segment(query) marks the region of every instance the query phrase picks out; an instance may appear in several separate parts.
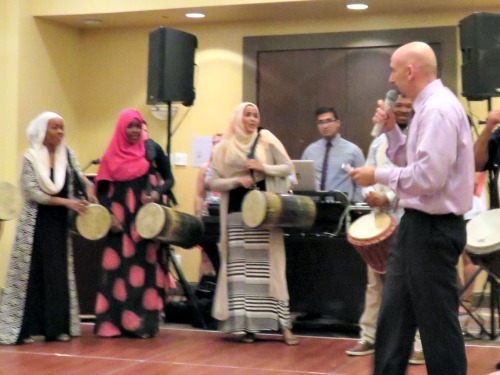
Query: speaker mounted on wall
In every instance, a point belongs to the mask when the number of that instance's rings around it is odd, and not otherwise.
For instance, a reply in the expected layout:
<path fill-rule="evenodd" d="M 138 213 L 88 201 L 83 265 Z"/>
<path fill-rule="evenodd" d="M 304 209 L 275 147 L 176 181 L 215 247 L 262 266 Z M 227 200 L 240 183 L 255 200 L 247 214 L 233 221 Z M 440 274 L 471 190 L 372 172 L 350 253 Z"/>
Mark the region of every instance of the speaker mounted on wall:
<path fill-rule="evenodd" d="M 147 104 L 152 104 L 172 102 L 181 102 L 187 106 L 191 106 L 195 98 L 195 94 L 193 81 L 194 77 L 194 57 L 197 46 L 197 38 L 193 35 L 179 30 L 161 27 L 149 33 L 148 87 L 147 88 Z"/>
<path fill-rule="evenodd" d="M 463 90 L 462 95 L 471 101 L 487 99 L 500 96 L 500 14 L 482 12 L 478 12 L 470 15 L 459 21 L 460 43 L 462 54 L 462 86 Z"/>

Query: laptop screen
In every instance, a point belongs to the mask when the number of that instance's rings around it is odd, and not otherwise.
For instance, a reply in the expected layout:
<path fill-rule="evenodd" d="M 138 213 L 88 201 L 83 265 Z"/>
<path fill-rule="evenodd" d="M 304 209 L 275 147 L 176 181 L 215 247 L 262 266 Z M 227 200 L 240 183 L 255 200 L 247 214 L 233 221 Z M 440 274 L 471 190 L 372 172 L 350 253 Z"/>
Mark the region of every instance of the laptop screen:
<path fill-rule="evenodd" d="M 297 184 L 293 185 L 292 189 L 296 191 L 317 191 L 318 189 L 315 176 L 314 161 L 312 160 L 292 160 L 295 170 L 297 178 Z"/>

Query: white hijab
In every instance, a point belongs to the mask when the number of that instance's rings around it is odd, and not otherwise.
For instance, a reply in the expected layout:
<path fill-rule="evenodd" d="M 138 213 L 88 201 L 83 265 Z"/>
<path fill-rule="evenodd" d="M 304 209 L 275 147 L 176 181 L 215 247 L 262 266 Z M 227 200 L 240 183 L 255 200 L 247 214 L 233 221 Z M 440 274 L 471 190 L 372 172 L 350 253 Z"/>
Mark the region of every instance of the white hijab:
<path fill-rule="evenodd" d="M 24 155 L 32 164 L 36 172 L 38 181 L 42 190 L 50 195 L 54 195 L 60 192 L 65 183 L 68 160 L 66 148 L 63 140 L 55 149 L 54 176 L 54 181 L 51 180 L 50 175 L 51 168 L 49 154 L 47 147 L 43 144 L 45 139 L 46 134 L 49 121 L 54 118 L 63 118 L 59 115 L 52 112 L 43 112 L 30 122 L 27 131 L 27 135 L 30 145 L 28 150 Z"/>
<path fill-rule="evenodd" d="M 250 134 L 245 131 L 242 119 L 244 111 L 247 106 L 253 106 L 258 112 L 258 109 L 254 103 L 245 102 L 238 105 L 233 111 L 230 117 L 230 124 L 221 141 L 214 151 L 214 158 L 213 162 L 215 167 L 226 177 L 242 176 L 245 172 L 245 163 L 248 159 L 248 155 L 255 140 L 258 134 L 257 129 Z M 258 159 L 264 162 L 264 155 L 256 155 Z M 259 154 L 259 148 L 254 151 Z"/>
<path fill-rule="evenodd" d="M 230 118 L 230 124 L 220 143 L 214 148 L 213 155 L 213 165 L 223 177 L 231 177 L 240 176 L 246 173 L 245 163 L 248 159 L 248 155 L 258 134 L 257 129 L 250 134 L 245 131 L 243 121 L 243 115 L 246 107 L 251 106 L 255 108 L 260 115 L 258 108 L 255 104 L 248 102 L 243 102 L 236 106 Z M 281 141 L 268 130 L 262 129 L 260 132 L 260 138 L 255 151 L 256 159 L 266 164 L 266 150 L 271 144 L 275 147 L 288 159 L 288 163 L 292 169 L 292 178 L 296 180 L 293 164 Z M 258 182 L 262 178 L 263 174 L 256 171 L 255 176 Z"/>

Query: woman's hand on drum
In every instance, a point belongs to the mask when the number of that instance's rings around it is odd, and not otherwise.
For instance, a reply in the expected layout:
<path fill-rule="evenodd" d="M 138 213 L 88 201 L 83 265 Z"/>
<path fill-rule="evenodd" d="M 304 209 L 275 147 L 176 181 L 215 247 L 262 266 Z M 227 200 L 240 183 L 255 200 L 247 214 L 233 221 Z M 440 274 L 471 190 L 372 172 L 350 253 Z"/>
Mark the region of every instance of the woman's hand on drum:
<path fill-rule="evenodd" d="M 79 214 L 81 213 L 85 213 L 87 210 L 87 205 L 85 201 L 77 199 L 67 199 L 66 202 L 66 207 L 69 209 L 73 210 Z"/>
<path fill-rule="evenodd" d="M 375 168 L 373 167 L 368 166 L 364 166 L 362 167 L 356 168 L 349 172 L 349 176 L 353 179 L 355 183 L 361 186 L 367 186 L 374 185 L 375 183 L 375 177 L 374 179 L 375 172 Z"/>
<path fill-rule="evenodd" d="M 92 203 L 97 204 L 99 203 L 97 197 L 95 193 L 94 185 L 93 184 L 91 185 L 87 185 L 86 188 L 86 192 L 88 200 L 88 202 Z"/>
<path fill-rule="evenodd" d="M 110 231 L 113 233 L 119 233 L 123 232 L 123 226 L 122 224 L 115 215 L 111 214 L 111 222 Z"/>
<path fill-rule="evenodd" d="M 374 191 L 369 191 L 365 197 L 365 202 L 371 207 L 388 207 L 389 205 L 389 200 L 385 194 L 381 194 Z"/>
<path fill-rule="evenodd" d="M 263 172 L 264 170 L 264 166 L 262 163 L 255 159 L 248 159 L 245 163 L 245 167 L 250 170 L 254 170 Z"/>
<path fill-rule="evenodd" d="M 142 191 L 141 196 L 141 200 L 142 204 L 145 204 L 159 201 L 160 197 L 159 193 L 155 190 L 153 190 L 152 192 L 151 190 L 151 194 L 147 194 L 149 193 L 145 191 Z"/>
<path fill-rule="evenodd" d="M 247 188 L 253 187 L 254 181 L 252 177 L 248 175 L 246 175 L 244 176 L 239 177 L 238 181 L 241 186 Z"/>

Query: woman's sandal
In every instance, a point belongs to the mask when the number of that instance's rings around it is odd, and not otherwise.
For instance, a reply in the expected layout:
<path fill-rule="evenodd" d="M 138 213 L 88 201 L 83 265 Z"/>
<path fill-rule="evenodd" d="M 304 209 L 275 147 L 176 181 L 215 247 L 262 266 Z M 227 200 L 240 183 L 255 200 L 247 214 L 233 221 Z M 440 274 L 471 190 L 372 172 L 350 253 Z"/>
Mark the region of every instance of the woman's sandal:
<path fill-rule="evenodd" d="M 241 339 L 242 342 L 247 343 L 253 343 L 255 340 L 255 333 L 249 332 L 247 332 Z"/>
<path fill-rule="evenodd" d="M 56 341 L 63 342 L 67 342 L 71 340 L 71 337 L 67 334 L 61 334 L 56 337 Z"/>
<path fill-rule="evenodd" d="M 33 338 L 31 337 L 27 337 L 23 339 L 22 342 L 24 344 L 33 344 L 35 342 Z"/>
<path fill-rule="evenodd" d="M 294 335 L 293 334 L 291 330 L 287 328 L 283 328 L 283 339 L 285 344 L 287 345 L 294 346 L 299 345 L 299 338 Z"/>
<path fill-rule="evenodd" d="M 294 346 L 299 345 L 299 341 L 298 337 L 297 337 L 293 335 L 289 336 L 284 336 L 284 343 L 287 345 Z"/>

